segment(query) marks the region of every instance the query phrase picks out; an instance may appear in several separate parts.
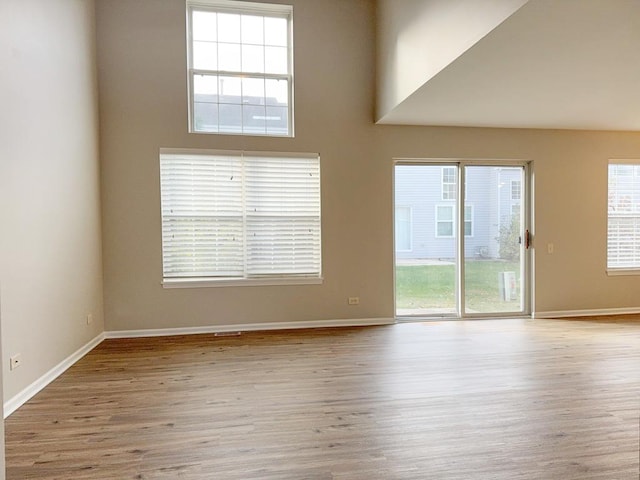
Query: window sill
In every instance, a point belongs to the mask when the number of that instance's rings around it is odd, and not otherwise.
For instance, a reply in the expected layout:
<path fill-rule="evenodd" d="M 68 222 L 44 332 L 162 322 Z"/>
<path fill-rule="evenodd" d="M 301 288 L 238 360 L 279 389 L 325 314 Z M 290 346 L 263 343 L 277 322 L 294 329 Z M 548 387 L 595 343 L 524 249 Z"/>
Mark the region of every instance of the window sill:
<path fill-rule="evenodd" d="M 295 138 L 294 132 L 284 133 L 264 133 L 252 132 L 214 131 L 200 130 L 190 129 L 189 133 L 193 134 L 216 135 L 241 136 L 269 137 L 270 138 Z"/>
<path fill-rule="evenodd" d="M 627 268 L 625 269 L 607 269 L 607 275 L 610 276 L 640 276 L 640 269 L 636 268 Z"/>
<path fill-rule="evenodd" d="M 271 278 L 240 278 L 236 279 L 228 278 L 215 279 L 211 278 L 181 278 L 163 279 L 162 284 L 163 288 L 171 289 L 176 288 L 199 288 L 243 286 L 275 286 L 298 285 L 315 285 L 323 283 L 323 277 L 273 277 Z"/>

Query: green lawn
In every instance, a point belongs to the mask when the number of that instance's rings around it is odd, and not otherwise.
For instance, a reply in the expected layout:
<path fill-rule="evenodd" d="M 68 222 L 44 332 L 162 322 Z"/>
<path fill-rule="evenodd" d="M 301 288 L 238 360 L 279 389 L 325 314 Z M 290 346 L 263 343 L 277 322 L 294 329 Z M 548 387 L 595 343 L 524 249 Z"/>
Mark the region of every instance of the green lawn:
<path fill-rule="evenodd" d="M 428 265 L 424 266 L 396 266 L 396 304 L 398 309 L 455 309 L 455 265 Z M 520 311 L 520 301 L 504 301 L 500 299 L 499 284 L 499 273 L 506 271 L 515 272 L 519 287 L 519 264 L 510 262 L 498 261 L 476 260 L 478 261 L 467 261 L 465 265 L 466 289 L 466 305 L 467 311 L 483 312 Z"/>

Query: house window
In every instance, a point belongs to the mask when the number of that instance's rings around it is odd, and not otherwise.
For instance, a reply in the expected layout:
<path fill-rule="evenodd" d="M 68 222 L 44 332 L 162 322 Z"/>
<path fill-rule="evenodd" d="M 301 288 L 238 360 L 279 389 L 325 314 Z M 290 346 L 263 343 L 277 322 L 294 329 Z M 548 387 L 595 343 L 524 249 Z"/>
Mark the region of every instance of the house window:
<path fill-rule="evenodd" d="M 511 200 L 515 201 L 519 201 L 521 198 L 521 181 L 519 180 L 515 180 L 511 181 Z"/>
<path fill-rule="evenodd" d="M 456 167 L 442 167 L 442 200 L 456 200 Z"/>
<path fill-rule="evenodd" d="M 410 251 L 412 248 L 411 242 L 412 222 L 411 207 L 403 206 L 396 206 L 395 211 L 395 245 L 396 251 Z"/>
<path fill-rule="evenodd" d="M 318 155 L 263 154 L 246 152 L 186 151 L 162 149 L 160 153 L 162 216 L 163 275 L 165 285 L 174 286 L 191 282 L 210 282 L 215 285 L 242 283 L 256 284 L 303 283 L 319 283 L 321 268 L 320 194 L 320 167 Z"/>
<path fill-rule="evenodd" d="M 436 237 L 453 237 L 455 224 L 454 205 L 436 205 Z M 473 236 L 473 205 L 465 205 L 464 210 L 465 219 L 464 220 L 464 233 L 465 237 Z"/>
<path fill-rule="evenodd" d="M 454 209 L 453 205 L 436 205 L 436 237 L 453 237 L 454 227 Z"/>
<path fill-rule="evenodd" d="M 473 236 L 473 206 L 471 205 L 465 205 L 464 210 L 464 234 L 467 238 Z"/>
<path fill-rule="evenodd" d="M 637 174 L 640 161 L 634 163 L 630 162 L 611 162 L 608 167 L 608 215 L 607 270 L 611 274 L 640 273 L 640 178 Z"/>
<path fill-rule="evenodd" d="M 281 136 L 293 136 L 292 107 L 293 70 L 292 65 L 292 6 L 226 0 L 188 0 L 188 52 L 190 132 L 206 133 Z"/>

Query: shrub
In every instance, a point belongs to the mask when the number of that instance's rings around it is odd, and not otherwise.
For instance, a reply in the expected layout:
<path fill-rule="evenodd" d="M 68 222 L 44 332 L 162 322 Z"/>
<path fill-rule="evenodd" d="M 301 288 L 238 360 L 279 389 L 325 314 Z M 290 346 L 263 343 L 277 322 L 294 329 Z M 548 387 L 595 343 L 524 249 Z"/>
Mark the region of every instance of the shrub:
<path fill-rule="evenodd" d="M 516 261 L 519 259 L 520 251 L 520 222 L 519 215 L 512 215 L 510 221 L 501 226 L 499 232 L 499 237 L 496 239 L 499 243 L 499 257 L 504 260 L 512 261 Z"/>

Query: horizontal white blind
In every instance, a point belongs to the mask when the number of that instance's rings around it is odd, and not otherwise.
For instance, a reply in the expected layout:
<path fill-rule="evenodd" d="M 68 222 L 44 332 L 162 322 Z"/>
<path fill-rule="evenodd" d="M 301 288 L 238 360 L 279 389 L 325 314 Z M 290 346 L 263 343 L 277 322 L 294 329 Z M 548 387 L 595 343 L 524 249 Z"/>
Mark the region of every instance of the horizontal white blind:
<path fill-rule="evenodd" d="M 172 153 L 160 154 L 161 170 L 163 244 L 163 270 L 165 279 L 197 277 L 239 278 L 305 276 L 319 277 L 321 261 L 320 236 L 320 181 L 319 160 L 317 156 L 296 156 L 241 153 Z"/>
<path fill-rule="evenodd" d="M 245 157 L 245 181 L 246 201 L 245 206 L 247 238 L 247 275 L 291 274 L 298 275 L 303 274 L 310 275 L 319 273 L 320 243 L 320 196 L 319 165 L 316 159 L 294 158 Z"/>
<path fill-rule="evenodd" d="M 628 163 L 609 163 L 608 188 L 608 234 L 607 269 L 627 269 L 640 268 L 640 162 L 636 165 Z"/>

